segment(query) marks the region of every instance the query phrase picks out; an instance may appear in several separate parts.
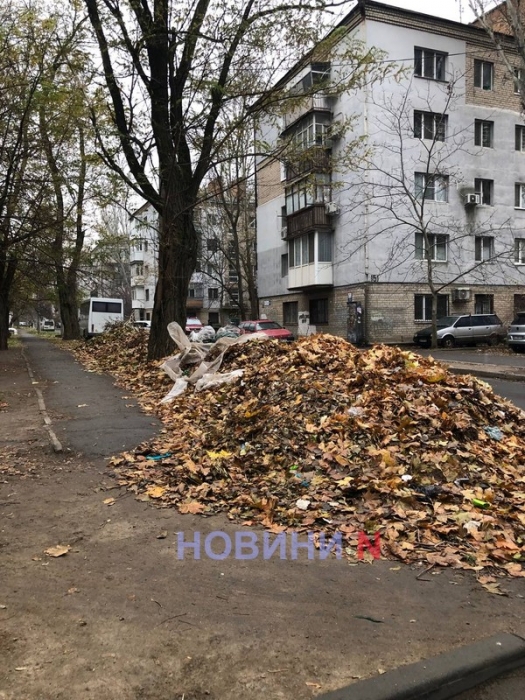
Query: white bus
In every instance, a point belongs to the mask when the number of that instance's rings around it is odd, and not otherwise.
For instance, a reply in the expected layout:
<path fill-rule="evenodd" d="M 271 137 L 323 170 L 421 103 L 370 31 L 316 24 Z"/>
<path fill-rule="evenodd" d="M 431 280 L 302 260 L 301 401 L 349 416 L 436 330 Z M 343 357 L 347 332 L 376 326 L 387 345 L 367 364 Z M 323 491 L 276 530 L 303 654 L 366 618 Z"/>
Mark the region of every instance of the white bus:
<path fill-rule="evenodd" d="M 124 320 L 123 305 L 123 300 L 114 298 L 99 298 L 91 297 L 80 304 L 79 321 L 80 329 L 83 337 L 88 338 L 103 332 L 107 323 L 111 323 Z"/>

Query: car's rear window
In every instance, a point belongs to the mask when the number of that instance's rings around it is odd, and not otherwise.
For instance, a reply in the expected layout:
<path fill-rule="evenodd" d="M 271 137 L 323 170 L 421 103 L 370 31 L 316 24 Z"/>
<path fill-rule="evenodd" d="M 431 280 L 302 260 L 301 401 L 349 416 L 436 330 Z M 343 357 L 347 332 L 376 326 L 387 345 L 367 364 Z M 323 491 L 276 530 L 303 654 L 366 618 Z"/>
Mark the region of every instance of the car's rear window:
<path fill-rule="evenodd" d="M 512 322 L 512 325 L 525 325 L 525 312 L 523 313 L 518 313 L 515 318 Z"/>

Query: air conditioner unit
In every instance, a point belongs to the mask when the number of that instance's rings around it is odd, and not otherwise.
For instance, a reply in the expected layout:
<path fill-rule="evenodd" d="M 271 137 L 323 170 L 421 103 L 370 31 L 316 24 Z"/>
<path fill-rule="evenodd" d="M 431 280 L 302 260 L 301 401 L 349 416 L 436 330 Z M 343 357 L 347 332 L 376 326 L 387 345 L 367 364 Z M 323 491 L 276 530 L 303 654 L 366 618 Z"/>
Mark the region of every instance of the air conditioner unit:
<path fill-rule="evenodd" d="M 479 194 L 471 193 L 464 195 L 464 202 L 466 206 L 472 206 L 479 205 L 481 200 Z"/>
<path fill-rule="evenodd" d="M 458 288 L 453 290 L 453 301 L 469 301 L 471 296 L 471 290 L 467 288 Z"/>
<path fill-rule="evenodd" d="M 325 205 L 326 213 L 330 215 L 335 215 L 339 214 L 339 207 L 337 203 L 335 202 L 327 202 Z"/>
<path fill-rule="evenodd" d="M 283 226 L 282 228 L 281 226 L 281 239 L 286 239 L 288 231 L 287 226 Z"/>

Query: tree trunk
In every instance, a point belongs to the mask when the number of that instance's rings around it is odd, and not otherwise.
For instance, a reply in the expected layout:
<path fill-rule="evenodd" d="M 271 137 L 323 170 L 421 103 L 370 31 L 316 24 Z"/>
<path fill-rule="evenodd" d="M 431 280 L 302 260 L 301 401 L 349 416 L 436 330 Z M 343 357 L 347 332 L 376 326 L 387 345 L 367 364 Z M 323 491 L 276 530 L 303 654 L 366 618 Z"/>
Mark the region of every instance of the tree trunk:
<path fill-rule="evenodd" d="M 62 325 L 62 336 L 64 340 L 80 339 L 80 332 L 78 314 L 77 298 L 76 288 L 70 284 L 68 284 L 57 269 L 57 290 L 60 309 L 60 313 Z"/>
<path fill-rule="evenodd" d="M 17 259 L 14 257 L 8 257 L 3 251 L 0 257 L 0 351 L 4 351 L 8 349 L 9 327 L 10 294 L 17 267 Z"/>
<path fill-rule="evenodd" d="M 187 298 L 190 279 L 196 267 L 198 252 L 198 238 L 193 223 L 193 209 L 196 203 L 185 198 L 181 187 L 181 192 L 176 195 L 172 203 L 167 197 L 163 215 L 159 217 L 159 243 L 158 276 L 149 338 L 148 355 L 149 360 L 159 359 L 172 353 L 174 345 L 167 331 L 167 325 L 175 320 L 184 329 L 186 324 L 187 312 Z"/>
<path fill-rule="evenodd" d="M 0 351 L 8 350 L 9 326 L 9 296 L 7 290 L 0 289 Z"/>

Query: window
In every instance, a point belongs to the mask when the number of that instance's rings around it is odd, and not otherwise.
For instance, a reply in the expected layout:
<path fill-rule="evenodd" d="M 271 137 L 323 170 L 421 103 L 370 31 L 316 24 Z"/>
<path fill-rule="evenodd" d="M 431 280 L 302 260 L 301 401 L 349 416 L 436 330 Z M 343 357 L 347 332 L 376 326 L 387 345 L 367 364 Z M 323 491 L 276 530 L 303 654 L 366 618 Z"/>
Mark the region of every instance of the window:
<path fill-rule="evenodd" d="M 229 265 L 228 274 L 228 279 L 229 283 L 237 283 L 238 281 L 238 275 L 236 267 Z"/>
<path fill-rule="evenodd" d="M 281 277 L 286 277 L 288 274 L 288 254 L 285 254 L 281 255 Z"/>
<path fill-rule="evenodd" d="M 312 325 L 321 324 L 328 324 L 328 301 L 327 297 L 322 299 L 312 299 L 309 303 L 310 321 Z"/>
<path fill-rule="evenodd" d="M 219 289 L 217 288 L 208 288 L 208 299 L 211 300 L 218 300 L 219 296 Z"/>
<path fill-rule="evenodd" d="M 215 237 L 207 239 L 207 248 L 210 253 L 217 253 L 219 248 L 219 242 L 218 238 Z"/>
<path fill-rule="evenodd" d="M 290 94 L 295 95 L 306 94 L 312 91 L 312 89 L 329 79 L 330 75 L 330 63 L 312 63 L 310 67 L 310 71 L 291 89 Z"/>
<path fill-rule="evenodd" d="M 494 238 L 487 236 L 475 236 L 475 262 L 481 262 L 486 261 L 492 258 L 494 253 Z"/>
<path fill-rule="evenodd" d="M 297 183 L 286 189 L 286 214 L 291 214 L 315 203 L 321 203 L 331 201 L 331 196 L 330 175 L 317 173 L 314 179 L 309 180 L 305 179 Z"/>
<path fill-rule="evenodd" d="M 475 303 L 474 314 L 493 314 L 493 309 L 494 299 L 493 295 L 485 294 L 475 294 Z M 479 323 L 477 319 L 473 319 L 475 325 L 486 325 L 491 322 L 487 319 L 479 319 Z"/>
<path fill-rule="evenodd" d="M 298 320 L 298 302 L 297 301 L 293 302 L 283 302 L 283 324 L 297 324 Z"/>
<path fill-rule="evenodd" d="M 414 111 L 414 137 L 416 138 L 440 141 L 444 141 L 446 137 L 446 132 L 448 119 L 448 115 L 428 112 Z"/>
<path fill-rule="evenodd" d="M 289 246 L 288 263 L 291 268 L 314 263 L 315 259 L 315 233 L 309 233 L 309 234 L 295 239 L 289 242 Z"/>
<path fill-rule="evenodd" d="M 436 262 L 447 262 L 448 235 L 434 234 L 427 234 L 430 250 L 430 260 Z M 416 233 L 415 238 L 415 258 L 421 260 L 427 260 L 427 249 L 423 233 Z"/>
<path fill-rule="evenodd" d="M 203 287 L 204 286 L 200 285 L 191 284 L 188 290 L 188 294 L 189 298 L 202 299 L 204 295 L 203 291 Z"/>
<path fill-rule="evenodd" d="M 525 184 L 519 183 L 515 183 L 515 208 L 525 209 Z"/>
<path fill-rule="evenodd" d="M 474 183 L 475 185 L 475 191 L 480 197 L 480 203 L 483 205 L 493 205 L 493 181 L 485 179 L 475 179 Z"/>
<path fill-rule="evenodd" d="M 148 302 L 149 302 L 150 298 L 150 291 L 149 289 L 145 289 L 145 301 Z"/>
<path fill-rule="evenodd" d="M 515 241 L 515 264 L 525 264 L 525 238 L 516 238 Z"/>
<path fill-rule="evenodd" d="M 208 324 L 213 326 L 214 325 L 218 325 L 219 323 L 219 313 L 217 312 L 210 312 L 208 315 Z"/>
<path fill-rule="evenodd" d="M 332 234 L 328 232 L 318 232 L 318 262 L 332 262 Z"/>
<path fill-rule="evenodd" d="M 521 152 L 525 151 L 525 126 L 521 125 L 516 125 L 515 130 L 515 150 Z"/>
<path fill-rule="evenodd" d="M 215 273 L 214 266 L 208 262 L 206 270 L 207 275 L 212 275 Z"/>
<path fill-rule="evenodd" d="M 424 173 L 415 173 L 415 196 L 422 199 L 444 202 L 448 202 L 448 176 Z"/>
<path fill-rule="evenodd" d="M 493 90 L 494 64 L 491 62 L 476 59 L 474 62 L 474 87 L 486 90 Z"/>
<path fill-rule="evenodd" d="M 478 146 L 488 148 L 493 148 L 494 121 L 475 120 L 475 145 Z"/>
<path fill-rule="evenodd" d="M 294 141 L 297 148 L 302 149 L 307 149 L 313 146 L 321 146 L 325 144 L 330 123 L 330 114 L 325 114 L 315 113 L 310 115 L 299 124 L 294 134 Z"/>
<path fill-rule="evenodd" d="M 146 239 L 144 242 L 144 251 L 147 252 L 148 250 L 148 242 Z"/>
<path fill-rule="evenodd" d="M 113 313 L 122 313 L 122 304 L 118 302 L 108 302 L 92 301 L 92 312 Z"/>
<path fill-rule="evenodd" d="M 519 95 L 521 91 L 521 86 L 523 83 L 525 77 L 523 69 L 519 68 L 514 68 L 514 93 Z"/>
<path fill-rule="evenodd" d="M 414 295 L 414 321 L 432 321 L 432 295 Z M 442 318 L 448 316 L 448 311 L 449 299 L 448 295 L 438 295 L 437 302 L 437 318 Z"/>
<path fill-rule="evenodd" d="M 445 74 L 446 54 L 432 50 L 419 48 L 415 48 L 414 69 L 416 77 L 421 77 L 438 80 L 445 80 Z"/>

